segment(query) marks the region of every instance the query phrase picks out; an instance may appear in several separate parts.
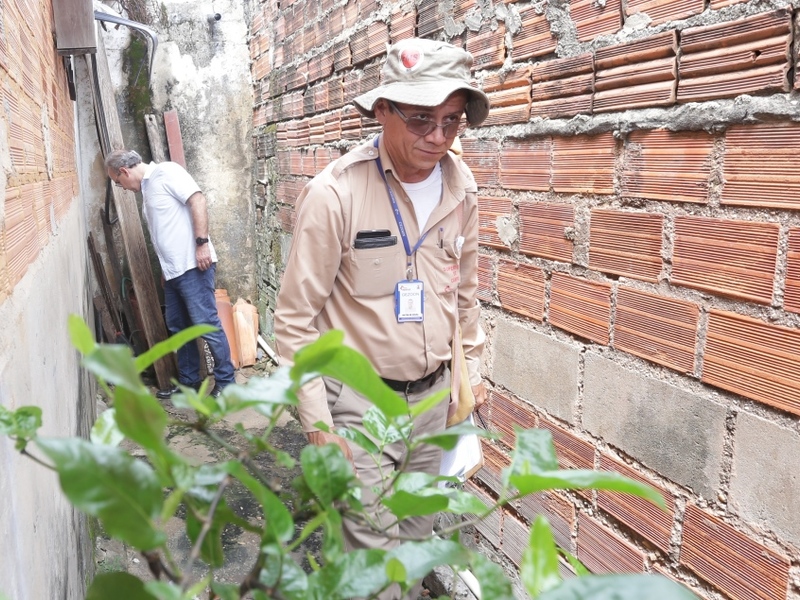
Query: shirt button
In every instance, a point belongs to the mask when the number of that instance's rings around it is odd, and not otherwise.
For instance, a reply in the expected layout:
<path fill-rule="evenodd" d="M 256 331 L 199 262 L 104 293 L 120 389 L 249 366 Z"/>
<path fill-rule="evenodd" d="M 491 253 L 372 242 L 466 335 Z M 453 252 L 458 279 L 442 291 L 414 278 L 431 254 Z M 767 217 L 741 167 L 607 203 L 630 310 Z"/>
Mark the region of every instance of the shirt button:
<path fill-rule="evenodd" d="M 374 262 L 375 265 L 379 265 L 381 262 L 381 260 L 379 259 L 375 259 Z"/>

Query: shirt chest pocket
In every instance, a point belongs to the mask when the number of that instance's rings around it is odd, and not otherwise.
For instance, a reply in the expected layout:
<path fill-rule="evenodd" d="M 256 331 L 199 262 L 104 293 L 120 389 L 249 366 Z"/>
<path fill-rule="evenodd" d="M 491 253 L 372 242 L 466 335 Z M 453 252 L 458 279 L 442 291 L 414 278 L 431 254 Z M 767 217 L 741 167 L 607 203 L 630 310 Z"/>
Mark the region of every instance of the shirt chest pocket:
<path fill-rule="evenodd" d="M 437 251 L 436 256 L 437 286 L 437 293 L 442 294 L 450 293 L 457 289 L 460 283 L 460 262 L 462 241 L 454 240 L 456 241 L 445 240 Z"/>
<path fill-rule="evenodd" d="M 394 294 L 395 286 L 404 276 L 405 256 L 399 245 L 377 248 L 350 248 L 353 295 L 361 297 L 378 297 Z"/>

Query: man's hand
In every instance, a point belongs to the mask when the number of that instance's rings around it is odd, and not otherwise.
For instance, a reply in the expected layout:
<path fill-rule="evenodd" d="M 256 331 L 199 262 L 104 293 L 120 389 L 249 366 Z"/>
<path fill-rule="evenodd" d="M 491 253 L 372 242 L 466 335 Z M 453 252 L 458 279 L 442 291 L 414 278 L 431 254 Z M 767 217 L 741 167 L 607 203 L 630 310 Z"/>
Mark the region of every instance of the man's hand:
<path fill-rule="evenodd" d="M 475 398 L 475 405 L 474 410 L 478 410 L 485 402 L 487 397 L 487 391 L 482 380 L 478 385 L 472 386 L 472 391 Z"/>
<path fill-rule="evenodd" d="M 331 443 L 339 445 L 348 461 L 353 465 L 355 472 L 354 459 L 351 450 L 345 439 L 335 434 L 322 431 L 307 432 L 307 437 L 310 443 L 314 445 L 321 446 Z"/>
<path fill-rule="evenodd" d="M 209 269 L 212 264 L 211 255 L 210 250 L 208 244 L 204 244 L 196 247 L 196 260 L 198 269 L 202 271 Z"/>

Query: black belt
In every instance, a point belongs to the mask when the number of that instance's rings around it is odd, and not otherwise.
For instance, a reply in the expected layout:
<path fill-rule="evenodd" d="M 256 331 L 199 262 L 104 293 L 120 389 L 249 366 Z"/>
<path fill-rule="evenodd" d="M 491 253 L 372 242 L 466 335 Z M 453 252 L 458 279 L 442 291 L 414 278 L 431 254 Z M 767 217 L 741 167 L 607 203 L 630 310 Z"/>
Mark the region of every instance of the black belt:
<path fill-rule="evenodd" d="M 420 379 L 413 381 L 401 381 L 383 378 L 382 379 L 385 384 L 393 390 L 399 392 L 403 392 L 407 395 L 415 394 L 426 391 L 432 387 L 443 373 L 446 365 L 443 361 L 434 371 Z"/>

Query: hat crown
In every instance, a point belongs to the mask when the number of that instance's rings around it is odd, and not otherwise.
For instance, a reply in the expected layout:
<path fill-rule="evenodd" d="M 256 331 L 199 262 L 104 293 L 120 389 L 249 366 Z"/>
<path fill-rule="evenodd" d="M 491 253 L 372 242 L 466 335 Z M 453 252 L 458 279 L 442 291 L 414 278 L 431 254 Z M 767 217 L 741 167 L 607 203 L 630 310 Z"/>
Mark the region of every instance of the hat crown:
<path fill-rule="evenodd" d="M 382 84 L 399 83 L 411 83 L 427 81 L 458 80 L 469 84 L 472 59 L 470 54 L 457 47 L 447 43 L 423 39 L 414 38 L 401 41 L 391 47 L 382 71 Z"/>

